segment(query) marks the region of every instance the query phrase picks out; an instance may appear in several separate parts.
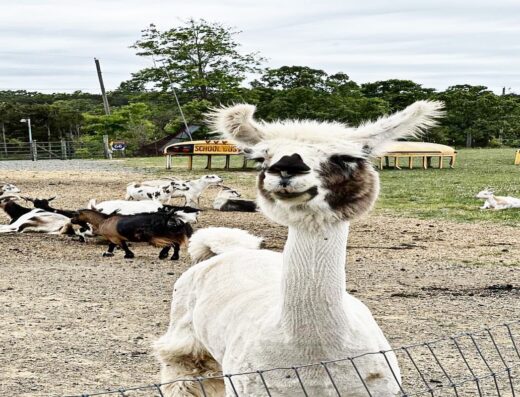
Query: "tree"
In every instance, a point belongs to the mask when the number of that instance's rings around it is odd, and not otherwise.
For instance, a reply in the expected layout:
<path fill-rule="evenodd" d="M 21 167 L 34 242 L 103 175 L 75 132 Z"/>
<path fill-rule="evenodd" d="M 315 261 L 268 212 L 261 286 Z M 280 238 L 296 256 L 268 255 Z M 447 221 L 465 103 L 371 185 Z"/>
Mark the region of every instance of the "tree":
<path fill-rule="evenodd" d="M 237 51 L 239 44 L 235 41 L 235 37 L 239 32 L 221 24 L 191 19 L 183 25 L 164 31 L 159 31 L 154 24 L 142 31 L 142 38 L 131 47 L 137 49 L 138 56 L 154 57 L 157 62 L 163 64 L 168 74 L 162 69 L 157 67 L 147 68 L 133 74 L 132 81 L 122 83 L 120 89 L 129 91 L 142 88 L 145 84 L 150 83 L 165 90 L 169 87 L 171 83 L 185 93 L 189 94 L 191 99 L 212 100 L 221 93 L 236 89 L 245 78 L 247 73 L 260 71 L 258 67 L 263 59 L 256 53 L 242 54 Z"/>
<path fill-rule="evenodd" d="M 264 87 L 284 90 L 298 88 L 307 88 L 313 90 L 324 90 L 326 81 L 327 75 L 323 70 L 314 69 L 304 66 L 284 66 L 274 69 L 267 69 L 263 76 L 259 80 L 252 82 L 252 87 Z"/>
<path fill-rule="evenodd" d="M 434 89 L 424 88 L 421 85 L 409 80 L 390 79 L 392 80 L 378 81 L 371 83 L 362 84 L 361 89 L 365 96 L 372 98 L 382 98 L 390 104 L 390 111 L 393 112 L 401 110 L 418 100 L 426 99 L 432 97 L 435 91 Z"/>

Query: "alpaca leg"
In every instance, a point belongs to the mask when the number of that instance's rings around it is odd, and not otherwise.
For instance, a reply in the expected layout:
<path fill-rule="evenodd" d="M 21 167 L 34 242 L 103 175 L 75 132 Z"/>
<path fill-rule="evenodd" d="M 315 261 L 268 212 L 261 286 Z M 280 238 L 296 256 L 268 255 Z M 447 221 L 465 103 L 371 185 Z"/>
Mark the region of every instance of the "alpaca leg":
<path fill-rule="evenodd" d="M 161 365 L 161 382 L 170 384 L 160 387 L 165 397 L 213 397 L 225 397 L 224 382 L 220 379 L 209 380 L 202 382 L 202 390 L 200 382 L 187 380 L 175 382 L 179 379 L 192 379 L 198 377 L 205 377 L 218 376 L 221 370 L 220 366 L 206 350 L 196 337 L 193 328 L 191 303 L 192 281 L 187 277 L 182 278 L 175 284 L 170 317 L 170 324 L 166 333 L 155 342 L 154 347 L 155 354 Z"/>

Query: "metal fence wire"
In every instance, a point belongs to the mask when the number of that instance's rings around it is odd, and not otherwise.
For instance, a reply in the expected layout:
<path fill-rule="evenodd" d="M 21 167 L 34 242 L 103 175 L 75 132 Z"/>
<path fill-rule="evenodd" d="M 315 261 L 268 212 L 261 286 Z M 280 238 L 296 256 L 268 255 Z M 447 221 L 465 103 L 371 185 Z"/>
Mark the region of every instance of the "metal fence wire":
<path fill-rule="evenodd" d="M 396 348 L 389 351 L 374 352 L 346 358 L 290 367 L 265 369 L 245 373 L 227 374 L 206 378 L 202 377 L 177 379 L 168 383 L 114 389 L 90 393 L 77 394 L 69 397 L 112 396 L 126 397 L 141 396 L 152 396 L 163 397 L 169 395 L 166 391 L 179 382 L 190 382 L 190 387 L 198 392 L 199 396 L 215 396 L 212 392 L 215 380 L 220 379 L 226 384 L 227 396 L 247 396 L 238 392 L 237 384 L 245 382 L 254 382 L 260 386 L 261 392 L 253 395 L 272 397 L 301 395 L 311 397 L 326 396 L 387 397 L 372 389 L 369 382 L 361 375 L 360 364 L 369 356 L 380 356 L 381 360 L 390 370 L 400 397 L 425 396 L 435 397 L 440 396 L 490 396 L 509 397 L 520 396 L 520 320 L 512 322 L 498 325 L 471 333 L 464 333 L 423 343 Z M 327 382 L 323 384 L 323 393 L 316 394 L 316 383 L 311 388 L 308 383 L 310 372 L 317 374 L 321 372 L 321 378 Z M 401 382 L 390 365 L 388 357 L 391 351 L 397 356 L 402 376 Z M 346 371 L 353 376 L 350 391 L 344 385 L 340 387 L 336 377 L 341 376 L 342 371 Z M 293 382 L 299 392 L 287 394 L 280 392 L 280 382 Z"/>

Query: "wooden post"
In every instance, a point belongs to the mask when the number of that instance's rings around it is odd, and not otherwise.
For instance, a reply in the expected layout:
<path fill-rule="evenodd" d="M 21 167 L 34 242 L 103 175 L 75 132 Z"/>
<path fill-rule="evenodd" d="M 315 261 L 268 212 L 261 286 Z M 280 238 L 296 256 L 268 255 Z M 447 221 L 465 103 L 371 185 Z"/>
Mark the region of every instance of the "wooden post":
<path fill-rule="evenodd" d="M 443 157 L 441 154 L 439 157 L 439 169 L 442 169 L 443 167 Z"/>
<path fill-rule="evenodd" d="M 61 142 L 61 156 L 62 160 L 67 160 L 67 148 L 66 141 L 62 139 Z"/>
<path fill-rule="evenodd" d="M 31 156 L 33 161 L 37 161 L 37 156 L 38 158 L 37 151 L 37 141 L 35 140 L 34 139 L 31 143 Z"/>
<path fill-rule="evenodd" d="M 2 131 L 3 143 L 5 155 L 7 156 L 8 154 L 6 141 L 5 128 L 5 124 L 6 123 L 2 122 Z"/>
<path fill-rule="evenodd" d="M 395 168 L 400 170 L 401 168 L 399 166 L 399 156 L 396 155 L 394 158 L 395 163 L 394 164 Z"/>
<path fill-rule="evenodd" d="M 409 169 L 413 169 L 413 158 L 411 155 L 409 158 L 408 164 L 409 162 Z"/>
<path fill-rule="evenodd" d="M 382 157 L 379 157 L 379 169 L 382 170 L 384 166 L 384 156 L 380 156 Z"/>
<path fill-rule="evenodd" d="M 188 169 L 191 170 L 192 170 L 193 166 L 193 157 L 194 156 L 190 155 L 188 157 Z"/>
<path fill-rule="evenodd" d="M 206 168 L 209 170 L 213 169 L 212 168 L 212 155 L 207 155 L 207 164 Z"/>
<path fill-rule="evenodd" d="M 423 169 L 427 169 L 428 167 L 428 165 L 427 156 L 423 156 Z"/>
<path fill-rule="evenodd" d="M 171 155 L 167 154 L 169 155 L 166 155 L 166 169 L 171 169 L 171 164 L 172 158 L 171 160 Z"/>
<path fill-rule="evenodd" d="M 243 163 L 242 168 L 245 169 L 247 168 L 247 158 L 244 154 L 243 159 Z"/>
<path fill-rule="evenodd" d="M 224 167 L 225 169 L 229 169 L 230 167 L 230 155 L 226 155 L 225 158 L 225 165 Z"/>

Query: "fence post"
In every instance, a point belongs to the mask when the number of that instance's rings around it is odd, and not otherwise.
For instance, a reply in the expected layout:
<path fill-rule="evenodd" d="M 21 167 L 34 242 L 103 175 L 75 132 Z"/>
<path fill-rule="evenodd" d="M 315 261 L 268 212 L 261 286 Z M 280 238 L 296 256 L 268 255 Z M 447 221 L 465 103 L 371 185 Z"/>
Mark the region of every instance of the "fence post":
<path fill-rule="evenodd" d="M 31 157 L 32 161 L 37 161 L 37 141 L 35 140 L 34 139 L 31 143 Z"/>
<path fill-rule="evenodd" d="M 67 148 L 66 141 L 62 139 L 61 142 L 61 156 L 62 160 L 67 160 Z"/>
<path fill-rule="evenodd" d="M 111 151 L 109 145 L 108 139 L 108 135 L 103 135 L 103 142 L 104 154 L 106 159 L 112 159 Z"/>

